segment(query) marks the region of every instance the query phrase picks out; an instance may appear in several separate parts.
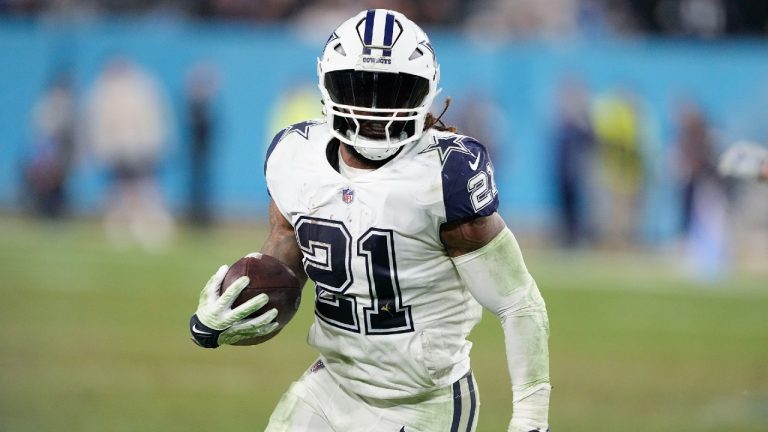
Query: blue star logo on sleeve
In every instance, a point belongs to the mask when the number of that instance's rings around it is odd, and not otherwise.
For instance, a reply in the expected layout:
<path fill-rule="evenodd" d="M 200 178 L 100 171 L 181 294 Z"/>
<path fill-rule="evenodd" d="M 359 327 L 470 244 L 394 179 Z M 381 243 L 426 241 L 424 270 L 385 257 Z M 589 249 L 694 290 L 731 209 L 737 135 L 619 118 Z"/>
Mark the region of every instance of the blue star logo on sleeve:
<path fill-rule="evenodd" d="M 465 146 L 463 142 L 467 137 L 456 135 L 451 135 L 444 138 L 434 138 L 434 142 L 419 153 L 422 154 L 433 151 L 436 151 L 440 157 L 441 163 L 444 167 L 445 162 L 451 153 L 454 152 L 462 153 L 472 155 L 471 151 Z"/>
<path fill-rule="evenodd" d="M 309 129 L 315 125 L 323 123 L 323 121 L 315 120 L 308 120 L 290 126 L 277 133 L 267 149 L 264 167 L 265 173 L 266 171 L 267 161 L 279 142 L 280 142 L 291 133 L 297 133 L 306 140 L 308 140 Z"/>
<path fill-rule="evenodd" d="M 309 129 L 313 126 L 322 123 L 322 121 L 316 120 L 310 120 L 294 124 L 285 129 L 283 133 L 280 138 L 280 141 L 291 133 L 297 133 L 305 139 L 308 139 Z"/>

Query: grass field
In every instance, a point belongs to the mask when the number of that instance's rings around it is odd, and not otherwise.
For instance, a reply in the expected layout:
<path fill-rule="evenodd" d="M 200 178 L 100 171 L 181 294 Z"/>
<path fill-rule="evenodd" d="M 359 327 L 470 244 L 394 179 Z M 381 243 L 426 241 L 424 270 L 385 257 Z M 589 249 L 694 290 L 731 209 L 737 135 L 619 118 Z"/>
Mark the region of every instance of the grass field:
<path fill-rule="evenodd" d="M 296 319 L 276 338 L 262 346 L 202 350 L 188 340 L 187 321 L 195 306 L 200 288 L 217 267 L 259 247 L 265 232 L 257 227 L 218 228 L 208 234 L 184 232 L 174 249 L 165 255 L 147 255 L 135 250 L 113 251 L 104 243 L 96 224 L 74 223 L 47 225 L 4 217 L 0 223 L 0 432 L 95 431 L 260 431 L 284 389 L 315 359 L 304 340 L 312 314 L 309 290 Z M 630 255 L 565 254 L 541 250 L 524 250 L 547 302 L 551 321 L 551 370 L 554 388 L 551 410 L 553 431 L 768 431 L 768 268 L 738 273 L 719 284 L 702 288 L 684 280 L 665 257 Z M 504 431 L 510 415 L 510 396 L 500 328 L 489 314 L 473 333 L 473 364 L 481 390 L 480 432 Z"/>

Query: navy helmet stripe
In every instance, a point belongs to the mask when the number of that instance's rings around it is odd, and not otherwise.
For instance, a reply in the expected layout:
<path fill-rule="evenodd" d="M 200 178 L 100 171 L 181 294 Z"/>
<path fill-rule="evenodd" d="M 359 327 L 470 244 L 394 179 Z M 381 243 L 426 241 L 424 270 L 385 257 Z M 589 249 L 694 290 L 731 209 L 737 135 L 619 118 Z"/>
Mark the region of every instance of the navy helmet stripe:
<path fill-rule="evenodd" d="M 372 44 L 373 34 L 373 28 L 375 16 L 375 10 L 372 9 L 367 11 L 365 22 L 365 26 L 363 42 L 365 47 L 362 53 L 369 55 L 371 54 L 371 48 L 367 48 Z"/>
<path fill-rule="evenodd" d="M 472 375 L 470 371 L 470 373 L 467 377 L 468 386 L 468 390 L 470 397 L 470 408 L 466 431 L 471 432 L 475 414 L 476 406 L 476 398 L 474 386 L 474 380 Z"/>
<path fill-rule="evenodd" d="M 386 16 L 385 27 L 385 31 L 383 45 L 388 47 L 392 45 L 393 32 L 394 28 L 394 15 L 389 12 Z M 383 50 L 383 56 L 391 56 L 391 50 Z"/>
<path fill-rule="evenodd" d="M 453 418 L 451 426 L 450 432 L 458 432 L 459 425 L 461 417 L 461 409 L 462 411 L 460 380 L 453 383 Z"/>

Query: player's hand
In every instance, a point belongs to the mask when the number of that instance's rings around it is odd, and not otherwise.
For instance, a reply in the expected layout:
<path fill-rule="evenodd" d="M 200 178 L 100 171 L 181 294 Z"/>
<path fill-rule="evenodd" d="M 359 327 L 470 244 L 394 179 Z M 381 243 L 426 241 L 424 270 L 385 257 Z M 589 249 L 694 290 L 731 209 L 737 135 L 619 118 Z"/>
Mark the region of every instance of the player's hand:
<path fill-rule="evenodd" d="M 721 156 L 718 167 L 718 171 L 722 176 L 739 178 L 751 180 L 755 180 L 759 178 L 762 167 L 764 163 L 768 163 L 768 149 L 757 144 L 745 141 L 741 141 L 728 148 Z"/>
<path fill-rule="evenodd" d="M 241 340 L 266 335 L 274 331 L 279 325 L 275 320 L 278 311 L 273 308 L 258 317 L 246 320 L 247 316 L 261 309 L 269 300 L 266 294 L 260 294 L 233 309 L 231 307 L 236 298 L 249 283 L 249 278 L 244 276 L 237 279 L 219 296 L 219 288 L 228 270 L 227 265 L 221 267 L 210 279 L 201 292 L 197 310 L 190 320 L 190 329 L 195 343 L 206 348 L 214 348 L 226 344 L 233 344 Z"/>
<path fill-rule="evenodd" d="M 513 419 L 509 425 L 508 432 L 550 432 L 550 429 L 547 427 L 534 427 L 530 422 L 522 421 L 517 419 Z"/>

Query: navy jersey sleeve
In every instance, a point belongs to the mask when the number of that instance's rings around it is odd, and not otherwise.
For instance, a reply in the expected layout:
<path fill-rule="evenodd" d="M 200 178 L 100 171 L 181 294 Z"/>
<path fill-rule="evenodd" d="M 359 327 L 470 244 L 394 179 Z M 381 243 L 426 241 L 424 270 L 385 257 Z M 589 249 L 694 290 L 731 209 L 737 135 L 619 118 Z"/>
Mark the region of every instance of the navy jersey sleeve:
<path fill-rule="evenodd" d="M 480 216 L 488 216 L 497 211 L 499 202 L 497 189 L 494 178 L 494 169 L 486 148 L 480 143 L 471 138 L 465 137 L 457 137 L 453 139 L 456 151 L 449 152 L 444 161 L 442 170 L 443 196 L 447 223 Z"/>

